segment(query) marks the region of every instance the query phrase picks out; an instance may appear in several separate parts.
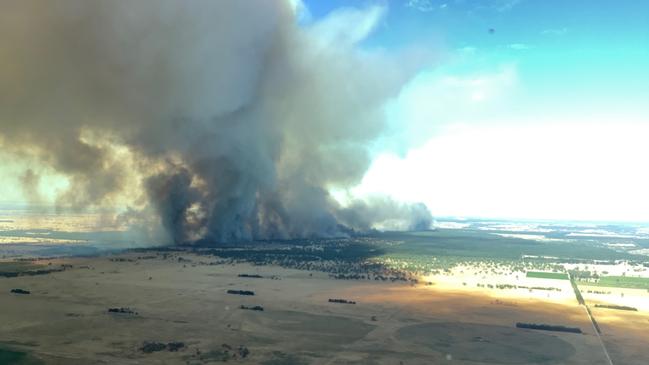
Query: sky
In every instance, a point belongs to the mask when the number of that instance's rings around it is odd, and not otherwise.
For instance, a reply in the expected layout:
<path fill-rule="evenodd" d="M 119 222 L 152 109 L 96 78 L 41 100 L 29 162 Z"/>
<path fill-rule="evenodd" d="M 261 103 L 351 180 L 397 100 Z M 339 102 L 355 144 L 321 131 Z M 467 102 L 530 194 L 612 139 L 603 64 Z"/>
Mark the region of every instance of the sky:
<path fill-rule="evenodd" d="M 436 54 L 435 59 L 403 89 L 399 97 L 387 107 L 393 135 L 377 148 L 374 162 L 361 184 L 352 193 L 356 195 L 388 194 L 402 200 L 425 202 L 435 216 L 616 221 L 649 221 L 649 173 L 646 168 L 649 151 L 649 1 L 566 1 L 496 0 L 492 1 L 413 0 L 382 2 L 353 2 L 385 6 L 385 16 L 365 46 L 399 50 L 411 44 L 428 45 Z M 311 17 L 316 18 L 350 3 L 342 1 L 307 2 Z"/>
<path fill-rule="evenodd" d="M 405 202 L 424 202 L 435 216 L 649 222 L 649 173 L 646 167 L 649 147 L 649 1 L 625 0 L 375 0 L 303 0 L 297 22 L 306 28 L 348 8 L 360 9 L 372 30 L 366 38 L 362 24 L 358 26 L 362 49 L 391 54 L 412 53 L 427 61 L 419 71 L 383 109 L 389 126 L 371 146 L 373 162 L 359 185 L 346 191 L 331 190 L 341 203 L 350 198 L 388 195 Z M 10 155 L 0 147 L 0 205 L 20 205 L 27 202 L 24 183 L 30 179 L 25 167 L 37 166 L 40 179 L 33 195 L 44 203 L 55 201 L 57 196 L 71 187 L 64 175 L 26 155 Z"/>

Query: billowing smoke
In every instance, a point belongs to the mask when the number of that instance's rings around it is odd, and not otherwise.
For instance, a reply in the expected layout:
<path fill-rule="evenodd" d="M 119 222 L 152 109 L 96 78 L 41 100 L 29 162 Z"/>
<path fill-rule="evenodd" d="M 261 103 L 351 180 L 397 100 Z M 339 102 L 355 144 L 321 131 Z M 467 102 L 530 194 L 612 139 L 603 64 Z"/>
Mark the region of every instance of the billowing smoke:
<path fill-rule="evenodd" d="M 431 218 L 424 206 L 409 207 L 386 201 L 353 202 L 344 208 L 329 195 L 330 189 L 346 189 L 359 182 L 370 162 L 368 146 L 385 132 L 384 107 L 416 70 L 420 60 L 411 53 L 392 54 L 359 46 L 380 20 L 385 9 L 341 10 L 315 23 L 298 25 L 295 5 L 288 1 L 138 0 L 75 0 L 55 1 L 25 0 L 4 3 L 0 20 L 0 149 L 34 157 L 68 178 L 71 186 L 58 196 L 58 204 L 75 207 L 128 205 L 130 218 L 153 211 L 174 242 L 181 243 L 204 239 L 218 241 L 341 235 L 352 230 L 367 230 L 379 221 L 410 220 L 409 228 L 428 228 Z M 32 183 L 37 175 L 24 175 Z"/>
<path fill-rule="evenodd" d="M 366 201 L 358 200 L 353 202 L 350 206 L 338 210 L 337 216 L 346 226 L 353 227 L 362 231 L 368 231 L 374 228 L 379 228 L 387 230 L 425 230 L 430 228 L 433 223 L 431 214 L 427 207 L 423 203 L 409 204 L 400 203 L 385 197 L 374 197 Z"/>

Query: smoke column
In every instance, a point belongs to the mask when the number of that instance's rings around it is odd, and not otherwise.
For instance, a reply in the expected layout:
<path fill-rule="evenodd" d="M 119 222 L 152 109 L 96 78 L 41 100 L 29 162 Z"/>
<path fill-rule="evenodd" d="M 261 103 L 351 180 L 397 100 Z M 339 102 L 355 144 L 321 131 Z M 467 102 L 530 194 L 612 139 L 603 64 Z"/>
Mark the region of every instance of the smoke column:
<path fill-rule="evenodd" d="M 138 0 L 74 0 L 56 1 L 25 0 L 4 2 L 0 22 L 0 148 L 16 155 L 27 155 L 69 178 L 69 188 L 58 196 L 57 204 L 82 208 L 126 204 L 130 210 L 121 218 L 159 223 L 176 244 L 204 239 L 219 242 L 240 240 L 338 236 L 370 229 L 377 221 L 402 220 L 408 228 L 428 228 L 432 217 L 425 207 L 403 205 L 384 199 L 377 201 L 356 201 L 342 207 L 329 194 L 330 188 L 345 189 L 357 184 L 370 164 L 368 146 L 385 132 L 384 106 L 417 71 L 418 61 L 407 54 L 391 54 L 358 46 L 380 21 L 384 8 L 349 9 L 338 11 L 315 23 L 297 24 L 299 5 L 286 1 Z M 39 177 L 30 171 L 23 178 L 31 183 Z M 153 220 L 141 218 L 152 214 Z"/>

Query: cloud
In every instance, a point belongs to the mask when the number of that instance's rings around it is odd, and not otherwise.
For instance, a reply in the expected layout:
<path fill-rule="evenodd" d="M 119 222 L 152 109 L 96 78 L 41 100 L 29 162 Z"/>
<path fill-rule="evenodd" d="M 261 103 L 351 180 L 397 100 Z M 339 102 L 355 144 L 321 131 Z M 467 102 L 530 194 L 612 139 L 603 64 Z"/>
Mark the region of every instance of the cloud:
<path fill-rule="evenodd" d="M 312 19 L 312 15 L 310 11 L 307 7 L 302 0 L 287 0 L 289 4 L 293 11 L 295 17 L 298 23 L 303 24 L 309 23 Z"/>
<path fill-rule="evenodd" d="M 523 0 L 486 0 L 484 1 L 474 1 L 476 2 L 467 1 L 466 4 L 476 4 L 473 10 L 480 10 L 492 12 L 506 12 L 510 11 L 525 1 Z M 464 3 L 464 1 L 455 0 L 459 3 Z"/>
<path fill-rule="evenodd" d="M 514 50 L 521 51 L 528 50 L 532 48 L 534 48 L 533 47 L 527 44 L 521 43 L 513 43 L 508 45 L 507 44 L 507 48 Z"/>
<path fill-rule="evenodd" d="M 309 27 L 308 31 L 312 36 L 312 41 L 316 42 L 319 47 L 332 47 L 336 45 L 348 46 L 352 46 L 367 38 L 368 35 L 372 33 L 386 13 L 387 9 L 381 6 L 373 6 L 365 9 L 348 8 L 344 8 L 333 11 L 333 13 Z"/>
<path fill-rule="evenodd" d="M 542 31 L 541 32 L 542 35 L 551 36 L 562 36 L 568 33 L 568 28 L 564 27 L 562 28 L 556 28 L 546 29 Z"/>
<path fill-rule="evenodd" d="M 359 189 L 368 194 L 377 193 L 392 194 L 403 200 L 415 198 L 422 200 L 438 215 L 524 218 L 529 219 L 606 220 L 646 222 L 649 199 L 646 188 L 649 183 L 649 172 L 643 168 L 645 156 L 649 155 L 649 145 L 645 142 L 649 127 L 642 117 L 632 120 L 601 116 L 594 119 L 592 115 L 547 115 L 536 116 L 532 123 L 516 115 L 486 125 L 478 122 L 437 136 L 419 148 L 412 149 L 402 158 L 387 154 L 376 159 Z"/>
<path fill-rule="evenodd" d="M 405 5 L 407 7 L 423 12 L 430 12 L 436 9 L 435 8 L 435 7 L 430 0 L 408 0 Z M 447 4 L 442 4 L 445 5 Z"/>
<path fill-rule="evenodd" d="M 512 10 L 512 9 L 520 4 L 524 0 L 495 0 L 493 5 L 494 9 L 495 9 L 500 12 L 504 12 Z"/>
<path fill-rule="evenodd" d="M 458 51 L 467 54 L 474 54 L 476 51 L 477 53 L 478 48 L 473 46 L 464 46 L 466 47 L 459 48 Z"/>
<path fill-rule="evenodd" d="M 493 70 L 470 74 L 456 73 L 446 70 L 438 70 L 420 74 L 406 86 L 395 101 L 389 105 L 389 113 L 392 131 L 387 132 L 388 138 L 383 142 L 400 153 L 424 143 L 431 137 L 450 125 L 459 124 L 472 124 L 484 122 L 486 115 L 494 119 L 505 109 L 505 105 L 518 86 L 518 70 L 516 64 L 507 64 Z"/>

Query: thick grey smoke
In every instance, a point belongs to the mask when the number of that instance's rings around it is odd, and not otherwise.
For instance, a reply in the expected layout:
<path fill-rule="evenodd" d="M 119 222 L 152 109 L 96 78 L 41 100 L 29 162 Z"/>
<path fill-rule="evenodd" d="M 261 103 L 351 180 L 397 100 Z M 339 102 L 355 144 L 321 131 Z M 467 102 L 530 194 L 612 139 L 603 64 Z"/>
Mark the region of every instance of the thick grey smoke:
<path fill-rule="evenodd" d="M 367 230 L 376 221 L 412 217 L 416 228 L 427 227 L 431 217 L 426 208 L 364 202 L 342 207 L 327 193 L 332 188 L 346 188 L 358 183 L 369 165 L 368 145 L 384 133 L 384 105 L 416 71 L 417 61 L 406 55 L 390 55 L 358 46 L 376 24 L 383 10 L 379 8 L 340 11 L 317 23 L 298 26 L 294 7 L 288 1 L 136 0 L 75 0 L 55 1 L 23 0 L 4 3 L 0 18 L 0 148 L 34 156 L 70 179 L 70 188 L 59 196 L 59 204 L 81 207 L 117 205 L 125 195 L 140 211 L 154 210 L 175 243 L 203 239 L 218 241 L 340 235 L 352 229 Z"/>

